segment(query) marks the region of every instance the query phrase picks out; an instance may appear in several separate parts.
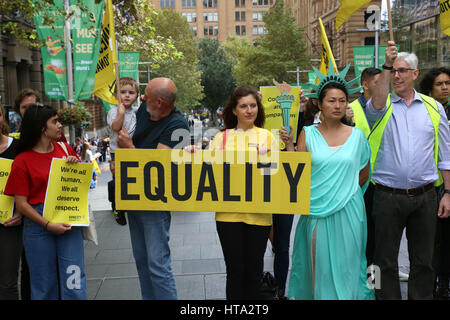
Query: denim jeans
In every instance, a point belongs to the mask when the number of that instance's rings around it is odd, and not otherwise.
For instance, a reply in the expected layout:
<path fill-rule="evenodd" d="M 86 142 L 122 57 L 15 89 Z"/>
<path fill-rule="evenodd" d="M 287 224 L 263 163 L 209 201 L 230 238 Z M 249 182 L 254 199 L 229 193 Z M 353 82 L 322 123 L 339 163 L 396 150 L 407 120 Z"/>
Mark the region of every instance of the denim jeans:
<path fill-rule="evenodd" d="M 48 230 L 24 216 L 23 237 L 23 243 L 30 272 L 31 296 L 32 300 L 87 300 L 86 285 L 86 278 L 84 268 L 84 251 L 82 233 L 81 227 L 74 227 L 60 236 Z M 32 207 L 42 214 L 43 205 L 39 204 Z"/>
<path fill-rule="evenodd" d="M 170 212 L 166 211 L 128 211 L 128 221 L 130 232 L 132 246 L 140 283 L 142 300 L 177 300 L 176 286 L 171 267 L 171 260 L 169 244 L 169 233 L 171 218 Z"/>
<path fill-rule="evenodd" d="M 275 255 L 274 260 L 274 275 L 279 287 L 279 294 L 284 295 L 289 266 L 289 255 L 290 237 L 293 221 L 294 216 L 287 214 L 273 214 L 273 246 Z"/>

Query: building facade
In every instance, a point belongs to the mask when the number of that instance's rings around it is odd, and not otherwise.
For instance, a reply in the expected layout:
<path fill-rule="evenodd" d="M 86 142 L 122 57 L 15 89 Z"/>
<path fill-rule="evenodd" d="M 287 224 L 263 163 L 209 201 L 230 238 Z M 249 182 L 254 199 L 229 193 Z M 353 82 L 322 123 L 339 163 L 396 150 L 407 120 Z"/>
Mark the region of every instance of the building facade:
<path fill-rule="evenodd" d="M 339 30 L 336 30 L 335 25 L 336 16 L 340 2 L 339 0 L 285 0 L 285 4 L 291 9 L 298 25 L 304 28 L 305 32 L 305 38 L 308 42 L 308 53 L 320 60 L 321 52 L 321 36 L 318 18 L 321 18 L 330 43 L 331 48 L 337 64 L 340 70 L 349 63 L 353 63 L 353 46 L 374 45 L 375 41 L 375 32 L 371 31 L 361 31 L 366 29 L 367 11 L 367 7 L 375 5 L 381 9 L 381 0 L 372 1 L 359 10 L 347 20 Z M 386 44 L 385 38 L 381 37 L 380 44 Z"/>
<path fill-rule="evenodd" d="M 228 35 L 233 35 L 244 36 L 252 40 L 265 33 L 265 27 L 262 18 L 264 12 L 268 11 L 271 6 L 275 3 L 275 0 L 149 0 L 154 9 L 159 9 L 172 8 L 186 18 L 194 35 L 199 38 L 211 38 L 222 42 L 226 41 Z"/>

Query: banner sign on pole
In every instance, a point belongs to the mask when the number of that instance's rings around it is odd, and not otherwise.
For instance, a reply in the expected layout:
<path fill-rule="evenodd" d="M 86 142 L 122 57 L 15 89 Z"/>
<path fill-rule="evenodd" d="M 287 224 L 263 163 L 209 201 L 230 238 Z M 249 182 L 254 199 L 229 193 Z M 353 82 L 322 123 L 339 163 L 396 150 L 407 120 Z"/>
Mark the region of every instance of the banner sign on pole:
<path fill-rule="evenodd" d="M 41 48 L 41 52 L 43 63 L 44 85 L 46 95 L 52 99 L 64 100 L 67 101 L 67 85 L 66 62 L 64 43 L 64 16 L 62 16 L 58 10 L 63 10 L 64 8 L 63 0 L 55 0 L 53 5 L 50 5 L 46 14 L 54 19 L 54 23 L 51 25 L 44 25 L 44 12 L 36 12 L 33 17 L 39 40 L 46 44 Z M 40 0 L 34 0 L 34 4 L 42 2 Z"/>
<path fill-rule="evenodd" d="M 360 77 L 363 70 L 370 67 L 374 67 L 375 46 L 371 45 L 364 46 L 354 46 L 353 49 L 354 57 L 354 61 L 355 77 Z M 383 64 L 385 63 L 385 54 L 386 46 L 382 45 L 378 47 L 378 64 L 377 69 L 381 69 Z M 399 45 L 397 45 L 397 49 L 399 50 Z"/>
<path fill-rule="evenodd" d="M 139 83 L 139 66 L 140 52 L 119 51 L 118 60 L 119 58 L 119 70 L 120 70 L 119 74 L 121 78 L 124 77 L 130 77 L 134 79 Z"/>
<path fill-rule="evenodd" d="M 97 4 L 93 1 L 84 0 L 81 4 L 86 7 L 87 11 L 82 11 L 79 6 L 75 4 L 77 1 L 72 1 L 73 5 L 71 6 L 73 14 L 72 24 L 73 57 L 75 90 L 74 101 L 90 98 L 94 88 L 94 82 L 97 63 L 100 49 L 101 31 L 101 25 L 104 3 L 103 1 Z"/>
<path fill-rule="evenodd" d="M 115 188 L 116 208 L 120 210 L 148 210 L 226 212 L 290 214 L 309 214 L 310 206 L 310 186 L 311 164 L 310 152 L 270 152 L 264 155 L 258 155 L 256 151 L 241 151 L 205 150 L 192 153 L 177 149 L 167 150 L 135 149 L 117 149 L 115 154 L 116 170 Z"/>
<path fill-rule="evenodd" d="M 44 206 L 43 215 L 45 219 L 53 223 L 66 223 L 75 226 L 89 226 L 88 200 L 88 193 L 92 177 L 93 164 L 89 163 L 85 163 L 67 164 L 66 160 L 54 158 L 52 162 L 49 177 Z"/>

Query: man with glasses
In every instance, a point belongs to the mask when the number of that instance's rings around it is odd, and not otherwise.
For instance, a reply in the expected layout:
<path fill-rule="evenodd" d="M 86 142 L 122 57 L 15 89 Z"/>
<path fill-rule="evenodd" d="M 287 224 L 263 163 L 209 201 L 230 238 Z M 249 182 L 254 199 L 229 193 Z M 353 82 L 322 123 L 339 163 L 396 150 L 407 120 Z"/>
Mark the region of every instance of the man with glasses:
<path fill-rule="evenodd" d="M 403 231 L 406 227 L 410 265 L 408 299 L 433 299 L 434 273 L 432 263 L 436 224 L 436 219 L 448 218 L 450 211 L 450 147 L 450 137 L 447 117 L 441 104 L 432 98 L 419 93 L 414 88 L 414 82 L 419 75 L 418 60 L 415 54 L 402 52 L 397 57 L 392 65 L 384 65 L 373 98 L 368 101 L 365 113 L 372 129 L 368 138 L 372 150 L 371 163 L 373 175 L 372 179 L 375 184 L 372 213 L 375 225 L 375 247 L 374 264 L 380 268 L 381 276 L 381 288 L 376 290 L 377 299 L 401 299 L 400 285 L 398 275 L 398 254 Z M 445 193 L 438 206 L 434 187 L 444 183 Z M 395 42 L 389 41 L 387 50 L 394 50 Z M 389 82 L 394 91 L 389 95 Z"/>

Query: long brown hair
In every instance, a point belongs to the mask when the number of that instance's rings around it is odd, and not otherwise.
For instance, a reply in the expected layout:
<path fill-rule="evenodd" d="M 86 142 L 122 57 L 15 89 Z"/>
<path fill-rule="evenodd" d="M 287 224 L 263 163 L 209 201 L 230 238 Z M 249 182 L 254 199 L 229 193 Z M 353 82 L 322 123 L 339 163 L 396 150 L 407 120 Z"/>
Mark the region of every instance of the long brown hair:
<path fill-rule="evenodd" d="M 225 108 L 224 107 L 223 116 L 225 129 L 231 129 L 236 128 L 238 121 L 236 115 L 234 115 L 233 110 L 238 106 L 238 100 L 251 94 L 255 99 L 257 104 L 258 110 L 257 116 L 253 124 L 258 127 L 263 127 L 265 120 L 264 108 L 258 95 L 257 91 L 253 88 L 249 86 L 237 86 L 231 95 Z"/>
<path fill-rule="evenodd" d="M 2 135 L 8 135 L 10 130 L 9 131 L 9 126 L 7 121 L 5 112 L 6 112 L 4 107 L 0 103 L 0 108 L 2 119 L 0 126 L 0 130 Z"/>

